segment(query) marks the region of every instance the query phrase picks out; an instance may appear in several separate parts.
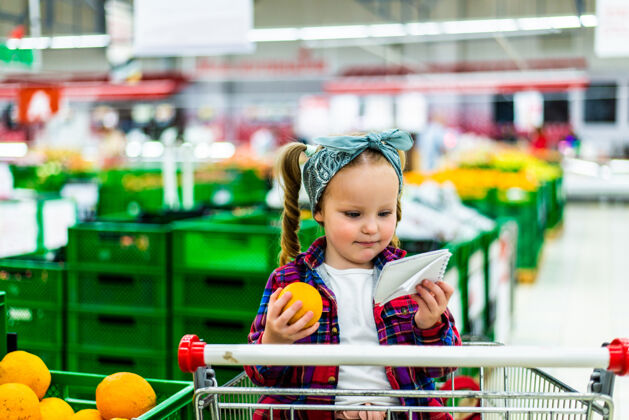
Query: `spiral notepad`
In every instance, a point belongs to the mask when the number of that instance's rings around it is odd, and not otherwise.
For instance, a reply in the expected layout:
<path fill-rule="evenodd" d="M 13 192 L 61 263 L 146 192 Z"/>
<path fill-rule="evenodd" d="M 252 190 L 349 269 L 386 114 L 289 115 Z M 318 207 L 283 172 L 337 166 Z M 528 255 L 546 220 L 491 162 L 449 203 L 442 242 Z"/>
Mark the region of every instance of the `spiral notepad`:
<path fill-rule="evenodd" d="M 449 260 L 452 254 L 446 249 L 442 249 L 412 256 L 389 262 L 384 267 L 379 277 L 374 294 L 375 304 L 382 305 L 398 297 L 416 293 L 415 286 L 425 279 L 433 281 L 442 281 Z"/>

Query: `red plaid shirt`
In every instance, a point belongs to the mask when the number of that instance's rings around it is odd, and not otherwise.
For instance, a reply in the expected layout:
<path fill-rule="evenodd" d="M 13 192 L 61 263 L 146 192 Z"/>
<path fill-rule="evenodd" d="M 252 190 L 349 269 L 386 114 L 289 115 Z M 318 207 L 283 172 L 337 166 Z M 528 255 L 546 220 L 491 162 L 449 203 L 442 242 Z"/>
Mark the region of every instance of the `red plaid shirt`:
<path fill-rule="evenodd" d="M 248 339 L 250 343 L 259 344 L 264 332 L 268 303 L 271 295 L 276 289 L 298 281 L 309 283 L 319 290 L 323 301 L 323 311 L 320 321 L 320 326 L 317 332 L 297 342 L 311 344 L 339 344 L 339 329 L 336 300 L 332 292 L 326 285 L 315 269 L 323 263 L 326 244 L 325 237 L 321 237 L 314 242 L 306 252 L 298 255 L 295 260 L 275 270 L 271 275 L 266 285 L 258 313 L 252 325 Z M 448 310 L 442 315 L 441 322 L 429 329 L 419 329 L 414 322 L 414 315 L 417 310 L 417 305 L 408 295 L 393 300 L 382 306 L 373 306 L 374 314 L 380 345 L 461 345 L 461 340 L 452 316 Z M 245 370 L 253 382 L 263 387 L 335 389 L 337 385 L 339 366 L 245 366 Z M 434 378 L 445 376 L 455 368 L 417 367 L 386 367 L 385 371 L 392 388 L 396 390 L 435 390 Z M 334 404 L 334 397 L 282 396 L 267 395 L 261 398 L 259 403 L 272 404 Z M 374 260 L 374 267 L 381 271 L 386 262 L 396 260 L 405 256 L 407 251 L 388 246 Z M 401 398 L 401 404 L 408 406 L 441 406 L 442 402 L 438 399 L 430 398 Z M 333 414 L 329 412 L 309 412 L 295 411 L 296 417 L 315 419 L 333 419 Z M 439 413 L 423 413 L 416 418 L 436 420 L 452 419 L 449 414 Z M 280 418 L 288 417 L 288 412 L 281 410 Z M 258 417 L 266 417 L 269 413 L 260 411 Z"/>

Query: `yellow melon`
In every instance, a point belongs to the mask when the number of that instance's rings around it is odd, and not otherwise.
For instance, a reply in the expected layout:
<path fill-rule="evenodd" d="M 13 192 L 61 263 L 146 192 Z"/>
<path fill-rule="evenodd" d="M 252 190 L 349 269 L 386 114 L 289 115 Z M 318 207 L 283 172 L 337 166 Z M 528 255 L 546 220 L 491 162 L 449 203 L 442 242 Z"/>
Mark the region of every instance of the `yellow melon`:
<path fill-rule="evenodd" d="M 43 398 L 51 382 L 51 376 L 50 372 L 42 359 L 35 355 L 24 351 L 14 351 L 5 355 L 0 364 L 0 384 L 13 383 L 21 383 L 30 387 L 35 393 L 39 400 Z"/>
<path fill-rule="evenodd" d="M 98 410 L 94 409 L 85 409 L 77 412 L 71 417 L 70 416 L 70 420 L 103 420 L 103 418 L 100 414 Z"/>
<path fill-rule="evenodd" d="M 0 386 L 0 419 L 5 420 L 41 420 L 39 401 L 34 391 L 29 387 L 21 383 L 7 383 Z"/>
<path fill-rule="evenodd" d="M 96 390 L 96 404 L 99 411 L 104 418 L 108 420 L 115 418 L 131 418 L 138 417 L 153 408 L 156 404 L 156 395 L 150 384 L 143 378 L 137 374 L 126 372 L 120 372 L 108 376 L 99 384 Z"/>
<path fill-rule="evenodd" d="M 52 398 L 46 398 L 40 401 L 41 420 L 69 420 L 75 413 L 71 406 L 65 401 L 63 399 L 51 397 Z"/>

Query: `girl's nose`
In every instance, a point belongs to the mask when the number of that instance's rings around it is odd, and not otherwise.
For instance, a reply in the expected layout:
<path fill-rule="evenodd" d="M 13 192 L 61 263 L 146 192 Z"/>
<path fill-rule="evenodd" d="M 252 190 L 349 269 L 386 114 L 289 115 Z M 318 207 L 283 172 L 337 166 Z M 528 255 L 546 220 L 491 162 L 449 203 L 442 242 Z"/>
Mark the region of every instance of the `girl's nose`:
<path fill-rule="evenodd" d="M 370 218 L 364 221 L 366 222 L 363 225 L 363 232 L 366 233 L 370 234 L 378 232 L 377 231 L 377 224 L 375 220 Z"/>

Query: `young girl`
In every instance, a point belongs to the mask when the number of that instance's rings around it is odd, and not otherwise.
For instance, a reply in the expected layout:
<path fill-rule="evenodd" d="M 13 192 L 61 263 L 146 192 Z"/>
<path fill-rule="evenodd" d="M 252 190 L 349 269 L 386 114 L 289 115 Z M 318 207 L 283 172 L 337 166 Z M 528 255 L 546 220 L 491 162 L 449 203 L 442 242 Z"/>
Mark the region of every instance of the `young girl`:
<path fill-rule="evenodd" d="M 425 280 L 416 288 L 416 294 L 397 298 L 382 306 L 374 305 L 373 292 L 378 275 L 386 263 L 404 257 L 406 252 L 396 247 L 399 242 L 395 235 L 395 228 L 401 217 L 400 199 L 404 154 L 412 145 L 411 136 L 396 129 L 381 133 L 370 133 L 365 136 L 339 136 L 314 139 L 320 145 L 316 150 L 299 143 L 292 143 L 284 147 L 279 159 L 278 169 L 285 192 L 280 261 L 281 266 L 271 274 L 249 336 L 250 343 L 276 344 L 297 343 L 383 345 L 397 344 L 412 345 L 460 345 L 460 338 L 446 305 L 454 290 L 444 282 L 435 283 Z M 286 388 L 434 390 L 434 379 L 451 372 L 451 368 L 380 367 L 375 366 L 245 366 L 246 371 L 253 382 L 261 386 Z M 360 405 L 374 405 L 441 406 L 441 400 L 429 398 L 397 398 L 306 396 L 269 396 L 261 397 L 260 403 L 357 405 L 356 411 L 328 412 L 295 412 L 305 418 L 384 419 L 384 412 L 360 411 Z M 291 296 L 290 292 L 278 297 L 282 289 L 291 282 L 305 282 L 317 288 L 323 300 L 323 313 L 319 321 L 310 327 L 305 327 L 314 314 L 308 312 L 291 325 L 289 321 L 302 305 L 300 301 L 284 309 Z M 303 156 L 307 158 L 303 170 L 303 179 L 314 218 L 324 227 L 325 235 L 314 242 L 306 252 L 301 253 L 298 235 L 300 215 L 298 195 L 302 179 L 299 163 Z M 447 413 L 424 413 L 416 418 L 429 419 L 451 419 Z M 280 418 L 289 417 L 289 411 L 278 411 Z M 267 411 L 258 416 L 269 417 Z"/>

